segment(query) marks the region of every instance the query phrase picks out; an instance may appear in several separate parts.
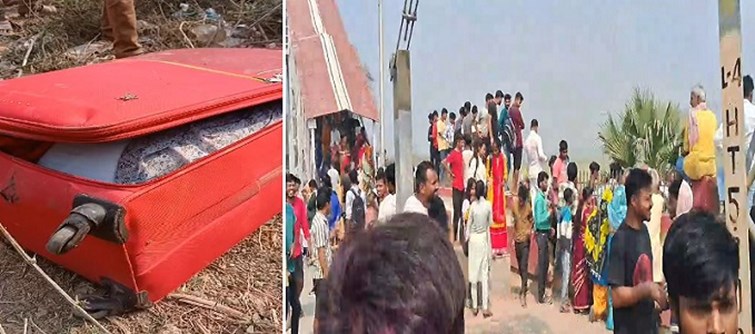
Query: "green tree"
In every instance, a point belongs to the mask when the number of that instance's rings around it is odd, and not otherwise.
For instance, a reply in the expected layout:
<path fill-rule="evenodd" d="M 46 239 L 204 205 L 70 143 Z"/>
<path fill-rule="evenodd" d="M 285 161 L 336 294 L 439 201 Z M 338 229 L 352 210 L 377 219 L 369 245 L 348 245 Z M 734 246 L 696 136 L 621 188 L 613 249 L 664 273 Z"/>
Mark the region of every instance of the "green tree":
<path fill-rule="evenodd" d="M 598 137 L 602 143 L 603 152 L 614 161 L 618 163 L 623 167 L 631 167 L 644 163 L 662 173 L 669 171 L 671 167 L 671 162 L 675 160 L 679 152 L 678 148 L 681 144 L 682 123 L 680 121 L 681 114 L 678 105 L 656 99 L 649 91 L 636 88 L 632 96 L 625 106 L 624 112 L 616 117 L 609 114 L 607 119 L 601 126 Z"/>

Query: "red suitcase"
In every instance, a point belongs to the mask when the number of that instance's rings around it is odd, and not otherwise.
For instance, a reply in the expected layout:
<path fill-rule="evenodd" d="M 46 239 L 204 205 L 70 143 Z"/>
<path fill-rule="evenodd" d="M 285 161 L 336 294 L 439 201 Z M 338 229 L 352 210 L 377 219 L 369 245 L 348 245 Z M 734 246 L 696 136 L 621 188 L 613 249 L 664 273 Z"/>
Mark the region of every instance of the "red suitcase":
<path fill-rule="evenodd" d="M 110 289 L 106 295 L 90 298 L 90 310 L 105 315 L 147 306 L 170 293 L 282 210 L 282 115 L 281 50 L 260 49 L 195 49 L 171 51 L 0 82 L 0 220 L 23 247 Z"/>

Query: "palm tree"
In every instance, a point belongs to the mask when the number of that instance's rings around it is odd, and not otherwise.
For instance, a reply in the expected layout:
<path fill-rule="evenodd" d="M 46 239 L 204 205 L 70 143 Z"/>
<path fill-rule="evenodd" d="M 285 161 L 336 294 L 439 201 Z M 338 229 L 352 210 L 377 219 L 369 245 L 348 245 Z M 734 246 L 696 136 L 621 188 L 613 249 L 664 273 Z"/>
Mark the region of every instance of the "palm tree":
<path fill-rule="evenodd" d="M 649 91 L 636 88 L 631 98 L 627 103 L 623 113 L 615 118 L 609 114 L 607 119 L 602 125 L 598 136 L 602 143 L 604 153 L 623 167 L 632 167 L 642 163 L 663 173 L 670 171 L 671 163 L 678 156 L 682 130 L 679 106 L 671 103 L 658 100 Z"/>

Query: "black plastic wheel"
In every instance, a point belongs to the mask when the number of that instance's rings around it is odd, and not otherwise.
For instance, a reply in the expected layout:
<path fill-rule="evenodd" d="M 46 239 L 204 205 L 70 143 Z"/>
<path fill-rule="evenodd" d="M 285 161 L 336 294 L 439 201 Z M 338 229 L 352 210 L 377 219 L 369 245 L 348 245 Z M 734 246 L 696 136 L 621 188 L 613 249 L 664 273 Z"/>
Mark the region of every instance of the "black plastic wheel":
<path fill-rule="evenodd" d="M 65 253 L 75 246 L 67 248 L 68 244 L 72 241 L 71 239 L 75 236 L 77 231 L 75 227 L 69 226 L 64 226 L 53 234 L 50 238 L 46 246 L 47 250 L 53 254 L 60 255 Z"/>

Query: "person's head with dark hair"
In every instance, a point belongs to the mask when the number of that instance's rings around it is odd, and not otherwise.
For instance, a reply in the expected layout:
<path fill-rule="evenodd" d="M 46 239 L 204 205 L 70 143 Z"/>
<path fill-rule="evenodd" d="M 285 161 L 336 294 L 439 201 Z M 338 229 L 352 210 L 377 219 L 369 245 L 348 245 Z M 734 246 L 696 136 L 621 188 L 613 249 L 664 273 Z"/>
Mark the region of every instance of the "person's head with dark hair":
<path fill-rule="evenodd" d="M 467 111 L 463 105 L 461 108 L 460 106 L 459 112 L 458 112 L 460 116 L 461 120 L 462 119 L 467 115 Z"/>
<path fill-rule="evenodd" d="M 548 180 L 549 178 L 548 174 L 544 171 L 542 171 L 538 174 L 537 179 L 537 185 L 540 190 L 544 192 L 547 190 L 548 186 Z"/>
<path fill-rule="evenodd" d="M 448 233 L 449 229 L 449 223 L 448 214 L 445 205 L 443 201 L 439 196 L 435 195 L 431 199 L 429 203 L 428 212 L 428 216 L 436 223 L 438 227 L 446 233 Z"/>
<path fill-rule="evenodd" d="M 668 193 L 669 191 L 667 206 L 670 218 L 675 220 L 677 209 L 677 203 L 681 186 L 683 180 L 680 178 L 673 180 L 669 186 Z"/>
<path fill-rule="evenodd" d="M 519 184 L 518 192 L 517 194 L 520 207 L 525 207 L 530 205 L 530 192 L 526 185 L 524 183 L 520 183 L 522 184 Z"/>
<path fill-rule="evenodd" d="M 559 159 L 560 159 L 564 160 L 568 158 L 568 144 L 565 140 L 561 140 L 559 143 Z"/>
<path fill-rule="evenodd" d="M 449 116 L 448 116 L 450 120 L 450 123 L 453 124 L 455 123 L 457 115 L 456 117 L 456 114 L 454 112 L 450 112 Z"/>
<path fill-rule="evenodd" d="M 317 191 L 317 196 L 315 200 L 315 205 L 318 211 L 327 216 L 331 213 L 330 212 L 331 194 L 332 192 L 330 188 L 324 187 Z"/>
<path fill-rule="evenodd" d="M 487 147 L 483 141 L 479 140 L 475 142 L 475 153 L 478 158 L 482 158 L 483 159 L 487 157 Z"/>
<path fill-rule="evenodd" d="M 428 120 L 430 124 L 433 124 L 435 120 L 435 115 L 433 113 L 429 113 L 428 116 Z"/>
<path fill-rule="evenodd" d="M 392 163 L 387 166 L 386 166 L 385 170 L 387 185 L 390 193 L 393 194 L 395 193 L 396 182 L 395 175 L 395 165 L 396 164 Z"/>
<path fill-rule="evenodd" d="M 461 133 L 457 131 L 454 135 L 454 148 L 460 151 L 463 150 L 464 146 L 465 146 L 465 142 L 464 138 L 461 134 Z"/>
<path fill-rule="evenodd" d="M 652 177 L 647 171 L 637 168 L 633 168 L 628 173 L 624 184 L 627 203 L 627 211 L 626 222 L 632 227 L 636 229 L 645 221 L 650 221 L 650 210 L 652 205 L 651 196 L 653 192 L 652 185 Z"/>
<path fill-rule="evenodd" d="M 485 198 L 486 190 L 486 186 L 484 182 L 480 180 L 477 180 L 475 184 L 475 190 L 476 198 L 479 199 L 483 199 Z"/>
<path fill-rule="evenodd" d="M 423 161 L 417 166 L 415 174 L 415 194 L 419 200 L 425 203 L 429 203 L 433 196 L 435 196 L 438 186 L 438 175 L 432 163 L 428 161 Z"/>
<path fill-rule="evenodd" d="M 517 106 L 521 106 L 523 104 L 524 98 L 521 92 L 517 92 L 515 95 L 515 103 Z"/>
<path fill-rule="evenodd" d="M 490 93 L 488 93 L 485 95 L 485 99 L 486 105 L 490 103 L 490 101 L 494 100 L 494 96 Z"/>
<path fill-rule="evenodd" d="M 504 94 L 501 90 L 497 90 L 495 93 L 494 101 L 496 105 L 500 106 L 500 105 L 502 102 L 504 95 Z"/>
<path fill-rule="evenodd" d="M 433 116 L 437 118 L 439 115 L 438 111 L 436 110 L 434 110 L 432 114 L 433 114 Z"/>
<path fill-rule="evenodd" d="M 512 100 L 512 96 L 510 94 L 506 93 L 503 98 L 505 108 L 508 109 L 511 105 Z"/>
<path fill-rule="evenodd" d="M 359 183 L 358 176 L 358 172 L 355 170 L 350 170 L 348 176 L 350 181 L 352 185 L 358 185 Z"/>
<path fill-rule="evenodd" d="M 466 282 L 454 249 L 447 236 L 425 215 L 413 213 L 402 213 L 394 216 L 385 223 L 359 233 L 342 245 L 335 256 L 325 283 L 322 301 L 318 303 L 316 313 L 319 333 L 430 333 L 457 334 L 464 333 L 464 306 L 466 295 Z"/>
<path fill-rule="evenodd" d="M 591 196 L 592 198 L 593 190 L 593 189 L 589 187 L 584 187 L 582 191 L 580 202 L 583 203 L 587 201 Z"/>
<path fill-rule="evenodd" d="M 448 116 L 448 111 L 445 107 L 441 109 L 441 120 L 445 122 Z"/>
<path fill-rule="evenodd" d="M 300 182 L 298 178 L 294 175 L 290 173 L 286 173 L 286 196 L 288 200 L 291 200 L 295 198 L 299 191 L 300 186 Z"/>
<path fill-rule="evenodd" d="M 539 121 L 537 119 L 533 118 L 530 123 L 530 129 L 533 131 L 537 132 L 539 128 Z"/>
<path fill-rule="evenodd" d="M 311 192 L 315 191 L 318 187 L 317 181 L 315 179 L 311 179 L 308 183 L 308 187 L 310 188 L 310 192 Z"/>
<path fill-rule="evenodd" d="M 468 112 L 471 111 L 471 103 L 470 101 L 466 101 L 464 104 L 464 107 Z"/>
<path fill-rule="evenodd" d="M 750 100 L 748 101 L 753 102 L 753 94 L 754 86 L 753 79 L 750 75 L 746 75 L 743 79 L 743 88 L 744 98 Z"/>
<path fill-rule="evenodd" d="M 492 142 L 491 145 L 491 153 L 495 156 L 499 156 L 497 155 L 501 153 L 500 147 L 501 147 L 500 139 L 496 137 L 494 137 Z"/>
<path fill-rule="evenodd" d="M 575 196 L 574 191 L 572 188 L 566 188 L 563 193 L 564 199 L 567 205 L 571 205 L 574 201 L 575 198 L 573 197 Z"/>
<path fill-rule="evenodd" d="M 379 198 L 385 198 L 389 193 L 387 185 L 386 174 L 384 168 L 380 167 L 377 171 L 375 175 L 375 189 Z"/>
<path fill-rule="evenodd" d="M 663 271 L 667 284 L 669 300 L 672 311 L 678 320 L 680 333 L 737 333 L 738 323 L 737 287 L 739 276 L 739 255 L 737 243 L 723 222 L 717 221 L 715 217 L 709 213 L 693 211 L 679 216 L 668 232 L 663 249 Z"/>
<path fill-rule="evenodd" d="M 468 178 L 466 186 L 465 197 L 468 201 L 472 202 L 476 194 L 475 187 L 476 183 L 474 178 Z"/>
<path fill-rule="evenodd" d="M 476 115 L 478 113 L 478 109 L 476 105 L 474 105 L 471 109 L 471 113 L 474 115 Z"/>
<path fill-rule="evenodd" d="M 321 187 L 322 188 L 326 188 L 330 190 L 332 190 L 333 186 L 330 177 L 326 176 L 325 176 L 320 179 Z"/>
<path fill-rule="evenodd" d="M 621 178 L 621 174 L 623 173 L 623 170 L 621 166 L 618 162 L 612 162 L 609 166 L 610 178 L 612 178 L 617 180 Z"/>
<path fill-rule="evenodd" d="M 600 165 L 596 162 L 594 161 L 590 163 L 589 168 L 591 175 L 595 175 L 595 174 L 600 172 Z"/>
<path fill-rule="evenodd" d="M 571 162 L 567 165 L 566 170 L 566 172 L 568 181 L 575 182 L 576 182 L 578 174 L 578 167 L 576 163 L 572 162 Z"/>

